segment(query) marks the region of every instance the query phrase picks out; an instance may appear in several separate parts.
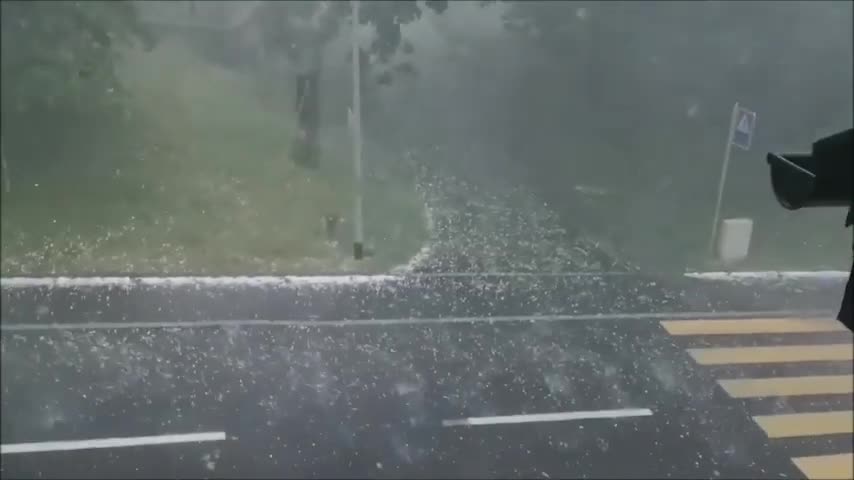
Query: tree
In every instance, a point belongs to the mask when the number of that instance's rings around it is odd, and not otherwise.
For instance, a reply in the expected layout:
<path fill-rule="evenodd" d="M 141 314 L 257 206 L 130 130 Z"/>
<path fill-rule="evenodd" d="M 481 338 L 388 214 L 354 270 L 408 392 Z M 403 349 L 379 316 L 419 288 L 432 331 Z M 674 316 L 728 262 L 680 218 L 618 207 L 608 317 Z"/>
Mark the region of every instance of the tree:
<path fill-rule="evenodd" d="M 3 173 L 8 181 L 7 160 L 13 161 L 16 144 L 46 145 L 45 137 L 55 140 L 71 125 L 93 122 L 93 118 L 122 112 L 127 97 L 116 76 L 115 65 L 121 46 L 150 45 L 152 39 L 138 22 L 131 2 L 92 1 L 82 2 L 50 1 L 4 1 L 0 5 L 0 20 L 2 24 L 2 50 L 0 54 L 0 78 L 2 102 Z"/>
<path fill-rule="evenodd" d="M 352 6 L 350 2 L 336 1 L 294 1 L 290 2 L 266 2 L 256 13 L 262 26 L 262 43 L 287 54 L 290 60 L 298 66 L 296 103 L 299 131 L 294 143 L 293 157 L 296 163 L 309 168 L 316 168 L 318 164 L 317 144 L 319 124 L 319 82 L 323 61 L 323 51 L 328 42 L 340 33 L 344 25 L 351 20 Z M 361 1 L 361 23 L 372 25 L 376 32 L 375 40 L 364 49 L 364 59 L 376 59 L 377 65 L 387 65 L 400 47 L 411 54 L 412 46 L 402 41 L 401 26 L 420 18 L 422 11 L 415 0 L 389 2 L 379 1 Z M 401 63 L 377 76 L 378 83 L 385 84 L 390 82 L 394 72 L 401 74 L 415 73 L 410 64 Z M 425 5 L 440 14 L 447 8 L 447 1 L 427 1 Z M 375 63 L 370 61 L 365 64 L 366 71 Z"/>
<path fill-rule="evenodd" d="M 68 107 L 82 112 L 90 112 L 113 102 L 121 91 L 121 86 L 116 78 L 114 66 L 120 45 L 134 45 L 138 40 L 150 43 L 151 39 L 137 21 L 135 10 L 130 2 L 2 1 L 2 93 L 5 113 L 30 111 L 34 109 Z"/>

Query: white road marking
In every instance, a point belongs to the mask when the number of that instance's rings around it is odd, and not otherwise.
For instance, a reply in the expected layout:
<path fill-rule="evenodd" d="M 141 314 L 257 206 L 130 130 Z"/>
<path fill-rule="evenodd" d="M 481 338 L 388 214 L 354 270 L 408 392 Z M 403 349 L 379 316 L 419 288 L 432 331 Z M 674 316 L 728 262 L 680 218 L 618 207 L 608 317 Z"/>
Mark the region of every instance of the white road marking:
<path fill-rule="evenodd" d="M 849 272 L 845 271 L 828 270 L 828 271 L 747 271 L 741 272 L 737 271 L 731 272 L 692 272 L 684 274 L 686 277 L 710 280 L 739 281 L 748 280 L 795 280 L 812 279 L 835 280 L 846 280 L 849 276 Z"/>
<path fill-rule="evenodd" d="M 364 283 L 379 283 L 393 281 L 400 281 L 412 278 L 455 277 L 570 277 L 575 276 L 586 277 L 619 276 L 636 275 L 634 272 L 450 272 L 446 273 L 409 273 L 366 275 L 347 275 L 263 276 L 149 276 L 133 277 L 129 276 L 53 277 L 10 277 L 0 278 L 0 288 L 27 288 L 40 287 L 63 288 L 114 287 L 153 286 L 173 287 L 190 286 L 223 287 L 288 287 L 300 285 L 344 285 Z"/>
<path fill-rule="evenodd" d="M 511 424 L 568 421 L 592 419 L 606 419 L 649 416 L 654 414 L 649 408 L 636 409 L 602 410 L 590 411 L 563 412 L 540 414 L 527 414 L 502 416 L 476 417 L 448 420 L 443 420 L 442 425 L 446 427 Z"/>
<path fill-rule="evenodd" d="M 10 444 L 0 445 L 0 454 L 14 454 L 96 449 L 128 447 L 151 445 L 220 441 L 226 440 L 226 432 L 202 432 L 189 434 L 174 434 L 151 436 L 129 437 L 123 437 L 67 441 L 56 441 Z"/>
<path fill-rule="evenodd" d="M 227 328 L 234 328 L 258 326 L 267 327 L 331 328 L 388 326 L 401 325 L 436 325 L 456 323 L 571 322 L 629 320 L 658 320 L 663 319 L 674 320 L 686 318 L 696 319 L 787 317 L 831 318 L 835 317 L 835 312 L 828 310 L 772 310 L 770 311 L 747 311 L 628 313 L 561 315 L 532 315 L 477 317 L 401 318 L 379 319 L 353 319 L 331 320 L 305 319 L 282 320 L 244 319 L 181 321 L 88 322 L 80 323 L 0 323 L 0 331 L 88 330 L 139 329 Z"/>
<path fill-rule="evenodd" d="M 211 287 L 289 287 L 308 284 L 318 286 L 384 282 L 401 278 L 393 275 L 335 275 L 331 276 L 187 276 L 141 277 L 120 276 L 108 277 L 14 277 L 0 278 L 0 288 L 20 288 L 47 287 L 54 288 L 124 287 L 147 286 L 177 287 L 186 286 Z"/>
<path fill-rule="evenodd" d="M 44 287 L 61 288 L 117 287 L 154 286 L 171 288 L 185 286 L 214 287 L 289 287 L 301 285 L 320 286 L 391 282 L 415 278 L 454 277 L 473 278 L 496 277 L 605 277 L 643 275 L 652 277 L 669 274 L 661 272 L 634 272 L 607 271 L 603 272 L 470 272 L 414 273 L 331 275 L 283 276 L 156 276 L 136 277 L 126 276 L 56 277 L 10 277 L 0 278 L 0 287 L 8 289 Z M 711 280 L 782 279 L 847 279 L 849 273 L 844 271 L 758 271 L 756 272 L 694 272 L 684 273 L 686 277 Z"/>

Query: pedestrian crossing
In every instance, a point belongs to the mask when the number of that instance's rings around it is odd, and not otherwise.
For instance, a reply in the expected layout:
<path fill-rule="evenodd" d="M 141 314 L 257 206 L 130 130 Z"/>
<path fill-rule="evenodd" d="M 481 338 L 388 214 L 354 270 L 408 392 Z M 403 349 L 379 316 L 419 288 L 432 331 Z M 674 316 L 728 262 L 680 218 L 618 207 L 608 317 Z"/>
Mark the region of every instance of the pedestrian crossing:
<path fill-rule="evenodd" d="M 688 352 L 699 365 L 726 365 L 784 363 L 818 361 L 849 361 L 854 360 L 850 344 L 833 344 L 829 345 L 790 345 L 755 347 L 728 347 L 689 349 Z"/>
<path fill-rule="evenodd" d="M 733 379 L 724 379 L 718 380 L 718 384 L 733 398 L 758 398 L 831 394 L 851 394 L 854 390 L 854 385 L 851 375 L 816 375 L 810 376 Z"/>
<path fill-rule="evenodd" d="M 711 372 L 718 386 L 731 398 L 745 401 L 753 420 L 769 439 L 772 445 L 789 440 L 825 439 L 833 451 L 792 457 L 792 461 L 807 479 L 854 479 L 854 458 L 852 454 L 852 437 L 854 433 L 854 413 L 849 400 L 840 407 L 832 402 L 823 400 L 849 398 L 854 392 L 854 377 L 851 366 L 854 355 L 851 333 L 837 320 L 814 318 L 750 318 L 746 319 L 724 319 L 668 320 L 660 322 L 663 329 L 681 344 L 687 346 L 686 351 L 695 363 Z M 811 408 L 780 411 L 767 405 L 793 405 L 796 399 L 814 400 Z M 767 399 L 778 400 L 772 404 L 760 402 Z"/>

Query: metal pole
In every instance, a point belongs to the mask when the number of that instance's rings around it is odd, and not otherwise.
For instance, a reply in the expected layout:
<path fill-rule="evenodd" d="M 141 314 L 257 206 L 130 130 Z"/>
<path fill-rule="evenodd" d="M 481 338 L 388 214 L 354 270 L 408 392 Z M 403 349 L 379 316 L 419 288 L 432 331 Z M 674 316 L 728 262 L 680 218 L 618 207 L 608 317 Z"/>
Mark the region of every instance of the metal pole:
<path fill-rule="evenodd" d="M 737 120 L 737 114 L 740 106 L 737 101 L 733 107 L 726 146 L 724 156 L 716 203 L 713 220 L 712 231 L 710 241 L 710 250 L 714 256 L 715 246 L 723 195 L 730 157 L 735 127 L 735 123 Z"/>
<path fill-rule="evenodd" d="M 362 259 L 364 254 L 364 247 L 363 214 L 362 209 L 363 205 L 362 190 L 362 143 L 361 120 L 360 75 L 360 52 L 358 40 L 359 12 L 359 0 L 352 0 L 352 7 L 353 24 L 352 41 L 353 63 L 353 116 L 352 129 L 353 137 L 354 187 L 354 258 L 358 260 Z"/>

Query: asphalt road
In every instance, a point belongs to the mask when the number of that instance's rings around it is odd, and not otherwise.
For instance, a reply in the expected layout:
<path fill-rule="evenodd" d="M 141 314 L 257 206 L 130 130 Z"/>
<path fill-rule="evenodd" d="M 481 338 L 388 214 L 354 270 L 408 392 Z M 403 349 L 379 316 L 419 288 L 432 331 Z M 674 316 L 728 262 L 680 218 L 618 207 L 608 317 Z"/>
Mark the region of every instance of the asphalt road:
<path fill-rule="evenodd" d="M 705 281 L 681 276 L 662 276 L 615 272 L 611 274 L 588 273 L 574 274 L 428 274 L 395 276 L 214 278 L 204 277 L 144 278 L 4 279 L 0 295 L 2 321 L 7 324 L 100 323 L 230 320 L 288 320 L 307 321 L 553 315 L 642 314 L 648 313 L 807 310 L 836 310 L 844 290 L 844 279 L 741 283 Z"/>
<path fill-rule="evenodd" d="M 6 334 L 3 338 L 3 444 L 220 431 L 229 439 L 205 445 L 146 447 L 61 453 L 4 455 L 3 476 L 83 476 L 342 477 L 648 477 L 669 476 L 754 478 L 770 471 L 795 476 L 785 457 L 769 453 L 759 431 L 740 410 L 717 399 L 712 385 L 695 378 L 688 358 L 657 331 L 655 322 L 626 319 L 575 323 L 541 322 L 331 327 L 258 327 L 58 331 Z M 442 421 L 475 417 L 647 408 L 652 416 L 494 426 L 444 427 Z"/>
<path fill-rule="evenodd" d="M 282 285 L 248 286 L 153 285 L 74 288 L 4 288 L 2 292 L 2 474 L 4 478 L 248 477 L 538 477 L 794 478 L 803 476 L 790 458 L 849 452 L 850 436 L 824 432 L 818 442 L 791 447 L 774 444 L 743 400 L 732 398 L 715 380 L 723 374 L 739 376 L 739 366 L 705 366 L 690 352 L 708 337 L 682 337 L 668 331 L 661 322 L 683 318 L 702 323 L 718 316 L 736 315 L 746 322 L 760 310 L 784 299 L 805 308 L 837 293 L 825 286 L 754 288 L 751 294 L 735 295 L 745 287 L 623 275 L 605 276 L 476 277 L 431 276 L 313 283 L 292 279 Z M 760 404 L 766 413 L 851 409 L 843 394 Z M 851 375 L 851 362 L 843 357 L 797 365 L 777 364 L 774 375 Z M 848 332 L 809 330 L 767 337 L 769 343 L 808 341 L 851 348 Z M 208 439 L 160 446 L 150 443 L 202 431 Z M 142 446 L 122 446 L 138 437 L 155 437 Z M 746 365 L 742 376 L 758 375 L 755 365 Z M 14 454 L 23 447 L 50 451 Z"/>

